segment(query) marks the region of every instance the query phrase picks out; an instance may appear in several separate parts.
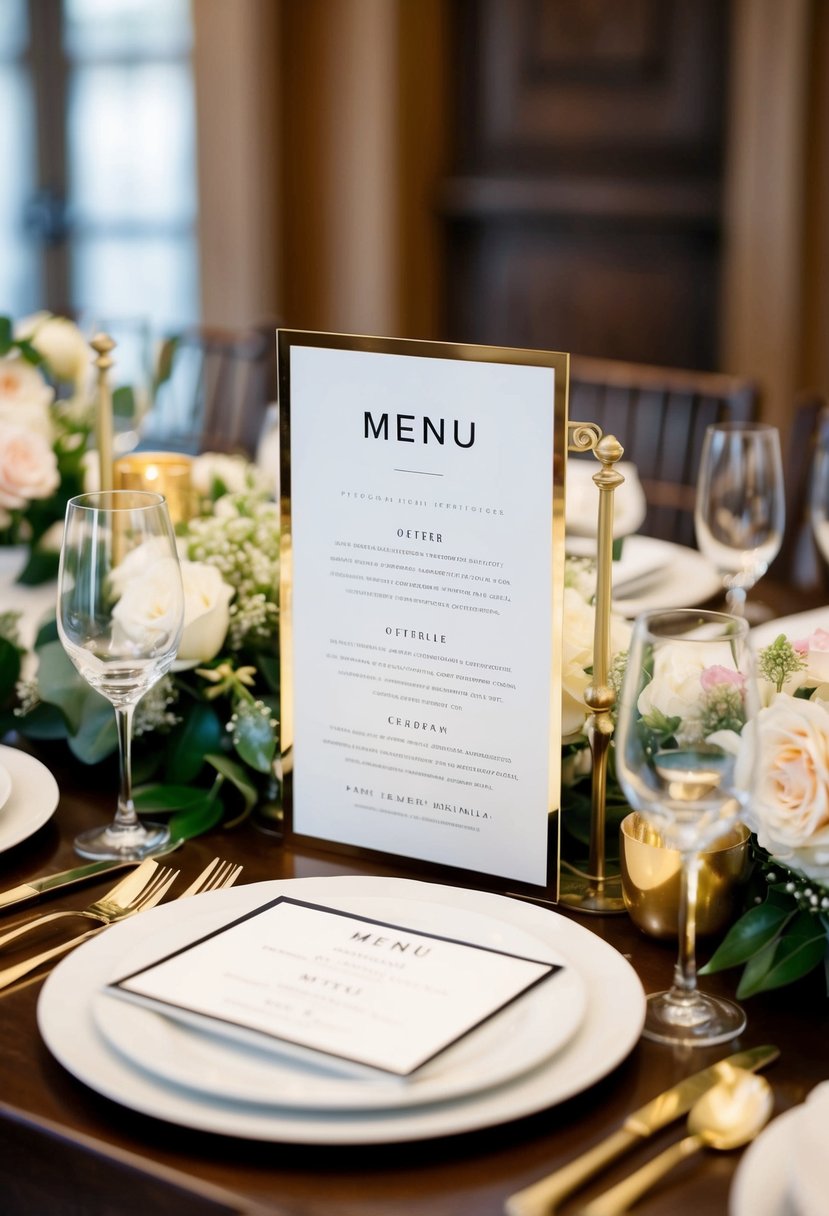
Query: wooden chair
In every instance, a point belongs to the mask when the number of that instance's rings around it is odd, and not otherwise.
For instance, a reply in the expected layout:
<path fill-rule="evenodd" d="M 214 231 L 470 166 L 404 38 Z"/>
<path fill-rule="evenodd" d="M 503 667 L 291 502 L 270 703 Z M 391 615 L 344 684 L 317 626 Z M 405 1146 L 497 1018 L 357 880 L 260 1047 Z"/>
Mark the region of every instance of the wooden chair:
<path fill-rule="evenodd" d="M 706 426 L 719 421 L 750 421 L 756 419 L 759 407 L 759 392 L 753 380 L 727 375 L 572 356 L 570 366 L 569 415 L 571 420 L 597 422 L 605 433 L 614 434 L 625 449 L 625 459 L 636 464 L 649 508 L 640 532 L 693 547 L 695 543 L 693 513 L 698 467 Z"/>
<path fill-rule="evenodd" d="M 165 340 L 158 361 L 159 372 L 153 407 L 142 430 L 141 447 L 163 446 L 191 452 L 216 451 L 254 455 L 260 434 L 267 405 L 276 398 L 275 329 L 228 330 L 208 327 L 193 327 Z"/>
<path fill-rule="evenodd" d="M 820 436 L 829 443 L 829 405 L 824 397 L 815 393 L 804 393 L 797 400 L 792 416 L 792 423 L 785 441 L 786 528 L 780 554 L 770 569 L 774 576 L 802 589 L 829 589 L 829 569 L 815 542 L 809 515 L 810 478 L 816 445 Z"/>

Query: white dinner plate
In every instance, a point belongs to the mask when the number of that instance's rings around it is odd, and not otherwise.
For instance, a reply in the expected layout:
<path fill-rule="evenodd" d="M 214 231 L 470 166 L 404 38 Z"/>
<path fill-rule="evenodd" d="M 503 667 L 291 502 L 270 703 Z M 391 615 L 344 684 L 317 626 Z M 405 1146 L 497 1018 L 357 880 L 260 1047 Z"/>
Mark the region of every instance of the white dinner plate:
<path fill-rule="evenodd" d="M 643 611 L 655 608 L 672 608 L 694 606 L 705 602 L 722 591 L 722 582 L 715 568 L 699 551 L 656 538 L 638 535 L 626 537 L 621 561 L 625 561 L 625 550 L 630 548 L 630 560 L 644 565 L 650 563 L 651 573 L 640 581 L 621 585 L 613 594 L 613 603 L 616 611 L 631 619 Z"/>
<path fill-rule="evenodd" d="M 4 851 L 26 839 L 46 823 L 56 809 L 59 798 L 58 786 L 52 774 L 42 763 L 27 753 L 11 747 L 0 745 L 0 763 L 6 769 L 11 782 L 11 791 L 0 815 L 0 852 Z"/>
<path fill-rule="evenodd" d="M 38 1002 L 38 1024 L 47 1047 L 69 1072 L 96 1091 L 125 1106 L 179 1125 L 258 1140 L 316 1144 L 379 1144 L 422 1139 L 488 1127 L 544 1109 L 582 1092 L 616 1067 L 630 1052 L 640 1036 L 645 1010 L 644 992 L 635 971 L 619 953 L 588 929 L 547 908 L 493 894 L 416 881 L 373 877 L 346 876 L 298 879 L 255 884 L 198 896 L 199 912 L 216 927 L 283 894 L 369 916 L 383 903 L 405 900 L 407 921 L 415 928 L 419 908 L 426 926 L 454 911 L 461 923 L 461 914 L 472 913 L 501 923 L 506 949 L 515 930 L 532 935 L 552 953 L 574 961 L 587 990 L 584 1021 L 566 1046 L 512 1080 L 457 1099 L 420 1106 L 362 1111 L 318 1111 L 231 1100 L 193 1091 L 158 1078 L 134 1065 L 113 1049 L 95 1023 L 91 1003 L 104 984 L 123 972 L 124 957 L 140 958 L 142 943 L 148 961 L 169 947 L 184 906 L 173 902 L 116 925 L 70 954 L 48 978 Z"/>
<path fill-rule="evenodd" d="M 582 1023 L 586 1005 L 586 988 L 574 965 L 535 936 L 513 927 L 505 944 L 504 921 L 449 906 L 398 899 L 372 899 L 372 916 L 383 921 L 444 933 L 450 924 L 452 937 L 512 953 L 562 964 L 564 969 L 406 1079 L 384 1076 L 355 1079 L 321 1066 L 317 1068 L 195 1027 L 105 992 L 93 996 L 93 1017 L 106 1040 L 130 1062 L 160 1078 L 215 1097 L 316 1110 L 368 1110 L 422 1105 L 457 1097 L 511 1080 L 562 1048 Z M 196 900 L 164 943 L 165 955 L 212 931 L 217 912 L 202 912 Z M 146 940 L 132 956 L 121 959 L 121 974 L 132 974 L 148 962 Z"/>
<path fill-rule="evenodd" d="M 13 787 L 11 777 L 6 767 L 0 762 L 0 810 L 5 805 L 11 793 Z"/>
<path fill-rule="evenodd" d="M 809 637 L 812 633 L 821 628 L 829 630 L 829 605 L 805 612 L 763 623 L 754 627 L 751 632 L 755 648 L 759 649 L 772 643 L 781 633 L 786 635 L 791 642 Z"/>

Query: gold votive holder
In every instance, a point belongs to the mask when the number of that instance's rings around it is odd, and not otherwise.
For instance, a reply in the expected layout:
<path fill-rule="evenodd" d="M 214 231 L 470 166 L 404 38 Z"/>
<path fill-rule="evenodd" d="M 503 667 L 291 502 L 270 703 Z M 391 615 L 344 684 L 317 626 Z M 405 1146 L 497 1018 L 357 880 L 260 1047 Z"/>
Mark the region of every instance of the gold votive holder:
<path fill-rule="evenodd" d="M 191 519 L 196 510 L 196 497 L 192 484 L 192 457 L 183 453 L 160 451 L 138 451 L 121 457 L 114 463 L 114 488 L 154 491 L 163 495 L 167 502 L 173 526 Z"/>
<path fill-rule="evenodd" d="M 620 826 L 620 857 L 623 899 L 628 913 L 639 929 L 650 936 L 666 940 L 677 939 L 678 933 L 681 864 L 679 852 L 665 846 L 658 831 L 634 811 L 624 818 Z M 721 934 L 740 913 L 743 893 L 751 871 L 749 829 L 738 823 L 729 833 L 702 854 L 698 885 L 696 932 L 701 936 Z"/>

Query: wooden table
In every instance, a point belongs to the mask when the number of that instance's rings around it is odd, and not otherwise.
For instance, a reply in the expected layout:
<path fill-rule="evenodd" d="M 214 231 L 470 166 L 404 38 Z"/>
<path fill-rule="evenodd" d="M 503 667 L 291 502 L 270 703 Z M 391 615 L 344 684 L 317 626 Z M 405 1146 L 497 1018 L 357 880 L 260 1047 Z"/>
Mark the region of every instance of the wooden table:
<path fill-rule="evenodd" d="M 0 1096 L 0 1156 L 4 1165 L 0 1208 L 5 1214 L 49 1212 L 94 1214 L 268 1212 L 312 1216 L 497 1216 L 507 1195 L 563 1163 L 615 1128 L 627 1112 L 675 1081 L 733 1049 L 678 1051 L 642 1041 L 615 1072 L 581 1095 L 553 1109 L 489 1130 L 413 1144 L 358 1148 L 328 1148 L 252 1143 L 174 1127 L 115 1105 L 74 1080 L 50 1056 L 35 1027 L 39 982 L 0 997 L 0 1035 L 5 1048 Z M 826 1003 L 817 975 L 792 988 L 748 1001 L 749 1026 L 738 1046 L 777 1043 L 783 1056 L 770 1070 L 778 1112 L 803 1100 L 812 1085 L 829 1075 Z M 53 821 L 0 859 L 2 886 L 76 863 L 70 841 L 77 830 L 108 818 L 111 798 L 99 771 L 78 769 L 62 746 L 45 755 L 58 780 L 62 797 Z M 188 842 L 175 857 L 187 881 L 216 853 L 245 863 L 244 881 L 370 871 L 365 865 L 330 854 L 291 850 L 248 824 Z M 723 1154 L 685 1163 L 638 1209 L 643 1213 L 725 1212 L 729 1185 L 738 1156 Z M 666 986 L 676 950 L 641 936 L 625 916 L 580 918 L 584 924 L 630 958 L 648 991 Z M 676 1126 L 653 1138 L 583 1195 L 599 1190 L 677 1136 Z M 733 995 L 734 974 L 708 978 L 708 988 Z M 50 907 L 78 906 L 78 893 L 48 900 Z M 83 891 L 91 899 L 110 884 L 103 878 Z M 395 874 L 393 866 L 369 872 Z"/>

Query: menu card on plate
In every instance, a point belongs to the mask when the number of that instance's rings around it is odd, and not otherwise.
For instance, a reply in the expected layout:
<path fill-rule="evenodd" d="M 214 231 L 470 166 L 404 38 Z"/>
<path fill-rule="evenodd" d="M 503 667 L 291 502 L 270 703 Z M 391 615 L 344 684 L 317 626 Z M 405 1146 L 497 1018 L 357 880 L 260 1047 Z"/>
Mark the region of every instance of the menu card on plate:
<path fill-rule="evenodd" d="M 281 633 L 281 725 L 289 832 L 351 849 L 391 854 L 537 886 L 553 882 L 551 815 L 558 809 L 560 772 L 561 628 L 567 356 L 551 353 L 282 331 L 278 335 L 281 425 L 284 552 Z"/>
<path fill-rule="evenodd" d="M 328 1063 L 365 1067 L 405 1077 L 530 989 L 563 969 L 559 964 L 525 957 L 281 896 L 270 903 L 173 954 L 109 986 L 121 995 L 149 1003 L 166 1014 L 209 1023 L 220 1031 L 253 1034 L 290 1053 L 309 1051 L 322 1054 Z"/>

